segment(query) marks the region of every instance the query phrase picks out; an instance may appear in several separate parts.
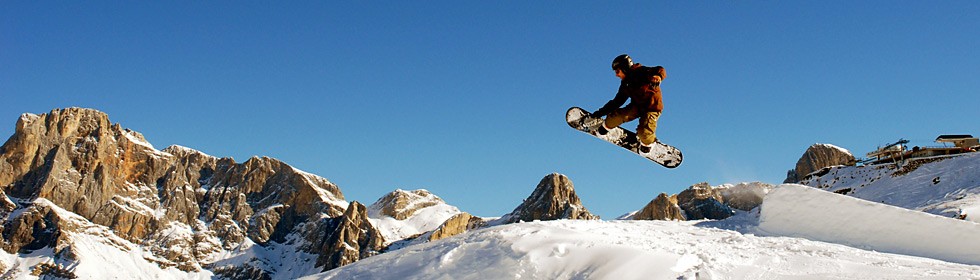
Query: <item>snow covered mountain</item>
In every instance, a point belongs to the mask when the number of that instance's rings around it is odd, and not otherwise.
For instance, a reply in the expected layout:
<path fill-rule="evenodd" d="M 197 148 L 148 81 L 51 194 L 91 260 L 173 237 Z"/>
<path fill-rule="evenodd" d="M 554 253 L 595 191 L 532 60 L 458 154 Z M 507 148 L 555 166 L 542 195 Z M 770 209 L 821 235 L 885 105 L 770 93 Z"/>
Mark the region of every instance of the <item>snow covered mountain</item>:
<path fill-rule="evenodd" d="M 355 201 L 346 201 L 339 187 L 323 178 L 296 169 L 276 159 L 257 156 L 239 164 L 232 158 L 219 158 L 177 145 L 159 151 L 138 133 L 111 123 L 106 114 L 92 109 L 70 108 L 39 115 L 23 114 L 17 122 L 15 133 L 0 149 L 0 207 L 2 238 L 0 258 L 0 276 L 20 278 L 43 276 L 94 278 L 166 278 L 291 279 L 340 267 L 400 246 L 436 240 L 488 225 L 486 219 L 469 215 L 425 190 L 391 192 L 369 207 Z M 575 218 L 552 212 L 579 209 L 570 213 L 591 217 L 578 200 L 567 177 L 552 173 L 535 189 L 537 205 L 548 209 L 526 208 L 528 215 L 546 215 L 552 218 Z"/>
<path fill-rule="evenodd" d="M 346 201 L 339 188 L 324 178 L 301 171 L 273 158 L 254 157 L 240 164 L 229 158 L 217 158 L 179 145 L 158 151 L 138 133 L 111 123 L 106 114 L 92 109 L 70 108 L 39 115 L 23 114 L 17 123 L 15 133 L 0 149 L 1 208 L 4 256 L 0 260 L 0 269 L 7 275 L 19 277 L 32 274 L 76 276 L 87 278 L 130 278 L 208 278 L 215 276 L 234 278 L 292 278 L 341 266 L 375 254 L 383 248 L 383 239 L 367 220 L 366 207 L 359 203 Z"/>
<path fill-rule="evenodd" d="M 372 224 L 381 231 L 387 243 L 393 242 L 416 236 L 435 230 L 452 217 L 462 213 L 457 207 L 447 204 L 442 199 L 426 190 L 421 190 L 406 191 L 399 189 L 382 197 L 368 208 L 368 216 Z"/>

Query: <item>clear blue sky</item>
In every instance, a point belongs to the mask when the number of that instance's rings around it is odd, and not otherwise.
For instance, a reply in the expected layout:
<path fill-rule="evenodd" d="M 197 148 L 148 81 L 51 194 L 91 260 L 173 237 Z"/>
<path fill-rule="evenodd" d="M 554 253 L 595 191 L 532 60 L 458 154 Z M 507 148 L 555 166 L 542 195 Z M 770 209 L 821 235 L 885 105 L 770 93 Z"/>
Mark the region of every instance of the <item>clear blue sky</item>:
<path fill-rule="evenodd" d="M 254 155 L 271 156 L 337 183 L 348 198 L 369 204 L 393 189 L 428 189 L 465 211 L 486 217 L 506 214 L 527 197 L 541 178 L 553 171 L 569 175 L 586 207 L 608 219 L 640 208 L 661 192 L 676 193 L 695 183 L 781 182 L 809 144 L 832 143 L 860 155 L 902 137 L 924 146 L 940 134 L 980 134 L 978 102 L 980 95 L 980 2 L 974 1 L 614 1 L 503 1 L 421 1 L 330 1 L 277 3 L 253 1 L 80 2 L 68 1 L 1 1 L 0 10 L 0 135 L 12 135 L 16 119 L 23 112 L 39 113 L 70 106 L 94 108 L 108 113 L 111 120 L 144 134 L 159 150 L 175 143 L 241 162 Z M 573 105 L 595 110 L 613 96 L 619 82 L 609 67 L 611 59 L 626 52 L 643 65 L 663 65 L 669 74 L 663 85 L 666 108 L 657 133 L 663 141 L 684 150 L 685 161 L 678 169 L 664 169 L 626 151 L 573 130 L 564 123 L 564 112 Z"/>

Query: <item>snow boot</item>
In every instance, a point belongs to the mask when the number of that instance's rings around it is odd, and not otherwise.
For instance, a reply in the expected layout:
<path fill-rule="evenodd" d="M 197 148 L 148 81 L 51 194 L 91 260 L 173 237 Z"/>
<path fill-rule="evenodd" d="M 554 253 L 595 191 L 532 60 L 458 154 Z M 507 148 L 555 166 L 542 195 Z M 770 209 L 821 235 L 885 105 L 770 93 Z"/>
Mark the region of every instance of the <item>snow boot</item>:
<path fill-rule="evenodd" d="M 639 146 L 639 149 L 638 149 L 640 153 L 649 153 L 652 149 L 652 145 L 645 145 L 641 143 Z"/>
<path fill-rule="evenodd" d="M 638 151 L 641 153 L 647 153 L 651 152 L 652 148 L 652 146 L 655 144 L 651 143 L 650 145 L 644 145 L 641 140 L 640 142 L 638 138 L 637 141 L 639 144 Z M 659 141 L 659 139 L 655 139 L 654 143 L 658 143 Z"/>
<path fill-rule="evenodd" d="M 597 133 L 602 136 L 604 136 L 609 132 L 608 129 L 605 128 L 605 125 L 602 125 L 597 128 Z"/>

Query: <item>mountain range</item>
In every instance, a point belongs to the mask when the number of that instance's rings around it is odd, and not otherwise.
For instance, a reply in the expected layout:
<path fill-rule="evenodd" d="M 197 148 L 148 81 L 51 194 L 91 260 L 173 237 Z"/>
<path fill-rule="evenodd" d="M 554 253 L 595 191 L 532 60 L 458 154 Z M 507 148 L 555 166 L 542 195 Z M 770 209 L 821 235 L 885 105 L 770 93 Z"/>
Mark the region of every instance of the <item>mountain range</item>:
<path fill-rule="evenodd" d="M 761 263 L 778 260 L 799 268 L 809 261 L 807 254 L 847 256 L 849 263 L 817 258 L 829 266 L 853 264 L 877 275 L 967 277 L 980 275 L 975 256 L 959 254 L 956 248 L 916 249 L 901 238 L 865 241 L 855 240 L 871 230 L 830 234 L 789 222 L 785 213 L 808 217 L 820 226 L 852 226 L 824 218 L 819 212 L 796 209 L 790 201 L 801 196 L 823 198 L 824 203 L 855 204 L 845 210 L 873 212 L 894 219 L 917 219 L 951 233 L 970 233 L 980 215 L 980 157 L 972 154 L 929 159 L 901 165 L 857 166 L 850 152 L 832 145 L 812 145 L 787 177 L 789 184 L 777 186 L 759 182 L 720 185 L 696 184 L 676 195 L 662 194 L 617 220 L 605 221 L 589 212 L 575 192 L 571 179 L 559 173 L 546 174 L 515 209 L 498 217 L 477 217 L 451 205 L 427 190 L 395 190 L 369 205 L 346 200 L 339 186 L 320 176 L 304 172 L 271 157 L 253 157 L 241 163 L 177 145 L 158 150 L 139 133 L 110 122 L 106 114 L 93 109 L 69 108 L 19 116 L 14 133 L 0 148 L 0 215 L 3 219 L 0 269 L 1 277 L 31 279 L 39 277 L 82 278 L 178 279 L 411 278 L 647 278 L 651 275 L 688 279 L 738 279 L 747 276 L 775 279 L 817 269 L 795 271 Z M 783 258 L 734 256 L 728 250 L 762 253 L 771 249 Z M 935 274 L 907 274 L 909 267 L 939 269 Z M 869 248 L 905 256 L 866 253 Z M 878 204 L 915 213 L 881 210 Z M 970 249 L 977 241 L 957 240 Z M 704 246 L 697 244 L 702 237 L 709 240 Z M 911 261 L 902 258 L 931 258 Z"/>

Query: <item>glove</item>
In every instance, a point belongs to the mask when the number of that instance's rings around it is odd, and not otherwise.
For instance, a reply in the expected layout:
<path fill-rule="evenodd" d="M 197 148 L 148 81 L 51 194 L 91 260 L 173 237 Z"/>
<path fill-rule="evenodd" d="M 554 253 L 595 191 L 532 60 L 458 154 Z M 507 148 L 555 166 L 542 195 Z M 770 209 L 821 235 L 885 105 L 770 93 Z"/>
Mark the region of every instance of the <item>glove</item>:
<path fill-rule="evenodd" d="M 663 79 L 659 76 L 652 76 L 651 79 L 651 84 L 654 86 L 658 86 L 661 84 L 662 80 Z"/>
<path fill-rule="evenodd" d="M 604 113 L 601 112 L 597 110 L 597 111 L 590 113 L 589 117 L 592 118 L 600 119 L 601 118 L 604 116 Z"/>

